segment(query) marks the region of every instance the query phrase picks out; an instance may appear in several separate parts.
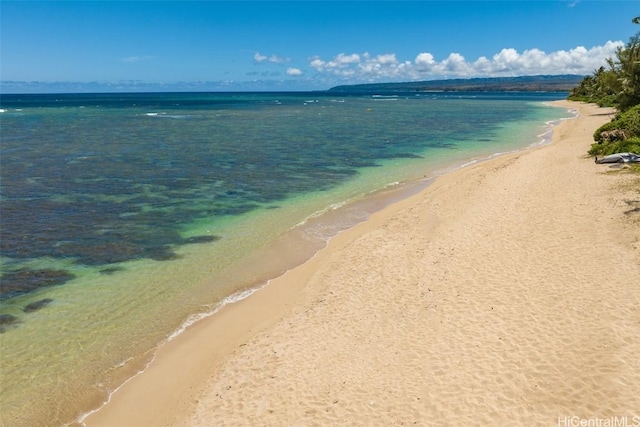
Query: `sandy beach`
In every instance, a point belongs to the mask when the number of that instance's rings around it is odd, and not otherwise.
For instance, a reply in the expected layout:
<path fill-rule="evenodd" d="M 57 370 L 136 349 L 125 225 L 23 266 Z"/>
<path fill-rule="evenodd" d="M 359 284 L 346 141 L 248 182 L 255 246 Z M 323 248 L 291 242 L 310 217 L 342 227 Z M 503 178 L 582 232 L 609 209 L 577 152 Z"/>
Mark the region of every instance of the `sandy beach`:
<path fill-rule="evenodd" d="M 281 277 L 243 301 L 230 305 L 163 346 L 148 369 L 114 393 L 110 402 L 82 421 L 88 426 L 222 426 L 393 425 L 451 426 L 570 426 L 582 420 L 626 419 L 629 426 L 640 424 L 640 179 L 608 165 L 597 165 L 586 155 L 595 129 L 611 119 L 612 110 L 560 100 L 557 105 L 578 110 L 579 118 L 564 121 L 554 128 L 552 144 L 499 157 L 441 176 L 424 191 L 374 214 L 370 219 L 340 234 L 311 260 Z"/>

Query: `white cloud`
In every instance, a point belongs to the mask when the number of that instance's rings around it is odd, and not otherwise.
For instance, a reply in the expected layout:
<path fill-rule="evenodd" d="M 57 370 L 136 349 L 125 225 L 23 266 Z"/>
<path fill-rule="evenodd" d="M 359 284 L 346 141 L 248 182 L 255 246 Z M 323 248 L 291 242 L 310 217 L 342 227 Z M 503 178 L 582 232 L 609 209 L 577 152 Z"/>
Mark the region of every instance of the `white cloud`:
<path fill-rule="evenodd" d="M 132 63 L 150 60 L 153 59 L 153 56 L 147 55 L 143 56 L 133 56 L 125 57 L 120 60 L 123 62 Z"/>
<path fill-rule="evenodd" d="M 395 64 L 398 62 L 396 58 L 395 54 L 385 54 L 383 55 L 378 55 L 376 58 L 376 62 L 380 64 Z"/>
<path fill-rule="evenodd" d="M 303 75 L 303 71 L 297 68 L 288 68 L 286 72 L 288 74 L 286 75 L 295 76 L 299 76 Z"/>
<path fill-rule="evenodd" d="M 288 58 L 284 58 L 274 54 L 269 56 L 256 52 L 254 55 L 254 60 L 259 63 L 265 62 L 276 63 L 281 64 L 289 62 L 291 60 Z"/>
<path fill-rule="evenodd" d="M 319 71 L 323 71 L 326 62 L 322 60 L 318 57 L 314 57 L 310 59 L 309 65 Z"/>
<path fill-rule="evenodd" d="M 421 53 L 416 56 L 416 57 L 414 61 L 417 67 L 418 67 L 424 70 L 429 70 L 433 68 L 436 64 L 435 60 L 432 54 L 428 53 Z"/>
<path fill-rule="evenodd" d="M 620 41 L 609 41 L 602 46 L 595 46 L 589 49 L 579 46 L 569 50 L 561 50 L 548 53 L 536 48 L 520 52 L 512 48 L 503 49 L 489 58 L 482 56 L 473 61 L 469 61 L 459 53 L 452 53 L 447 57 L 439 61 L 429 52 L 418 53 L 413 60 L 399 60 L 394 53 L 387 53 L 375 56 L 366 53 L 339 54 L 332 59 L 326 60 L 318 56 L 310 58 L 309 64 L 318 74 L 338 76 L 346 80 L 361 81 L 419 80 L 423 79 L 489 77 L 547 74 L 551 75 L 564 74 L 590 74 L 596 69 L 606 64 L 607 58 L 613 58 L 617 49 L 625 44 Z"/>
<path fill-rule="evenodd" d="M 384 54 L 373 57 L 367 52 L 360 54 L 355 53 L 349 55 L 342 53 L 331 60 L 326 61 L 317 56 L 310 59 L 309 65 L 320 73 L 332 74 L 346 78 L 351 78 L 362 77 L 368 79 L 398 77 L 402 76 L 411 65 L 411 61 L 399 62 L 395 54 Z"/>
<path fill-rule="evenodd" d="M 254 60 L 257 62 L 262 62 L 267 60 L 269 58 L 267 57 L 268 56 L 262 55 L 258 52 L 256 52 L 254 56 Z"/>
<path fill-rule="evenodd" d="M 356 54 L 346 55 L 342 53 L 340 53 L 336 58 L 336 62 L 339 64 L 349 64 L 356 63 L 360 61 L 360 55 Z"/>
<path fill-rule="evenodd" d="M 466 62 L 465 57 L 458 53 L 451 53 L 448 58 L 441 62 L 442 70 L 447 74 L 452 74 L 458 76 L 464 76 L 469 75 L 474 73 L 472 65 Z"/>

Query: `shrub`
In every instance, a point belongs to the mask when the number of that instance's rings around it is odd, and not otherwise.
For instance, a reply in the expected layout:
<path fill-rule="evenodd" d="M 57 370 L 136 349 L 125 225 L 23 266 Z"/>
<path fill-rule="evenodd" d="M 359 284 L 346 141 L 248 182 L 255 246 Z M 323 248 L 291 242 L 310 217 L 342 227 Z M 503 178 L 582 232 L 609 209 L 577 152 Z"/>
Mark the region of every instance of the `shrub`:
<path fill-rule="evenodd" d="M 594 140 L 600 143 L 610 141 L 614 141 L 634 137 L 640 137 L 640 105 L 636 105 L 625 112 L 617 114 L 613 120 L 603 125 L 594 132 Z"/>
<path fill-rule="evenodd" d="M 606 143 L 597 143 L 592 145 L 589 154 L 596 156 L 604 156 L 612 154 L 625 152 L 640 153 L 640 137 L 634 137 L 623 140 Z"/>

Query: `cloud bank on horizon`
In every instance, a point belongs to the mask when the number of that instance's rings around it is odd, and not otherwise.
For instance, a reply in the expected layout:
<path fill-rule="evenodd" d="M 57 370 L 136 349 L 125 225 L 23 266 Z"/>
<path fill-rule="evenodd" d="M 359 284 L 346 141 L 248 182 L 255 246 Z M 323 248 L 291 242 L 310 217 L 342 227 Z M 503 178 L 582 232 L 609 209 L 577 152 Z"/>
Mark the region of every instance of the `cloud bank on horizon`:
<path fill-rule="evenodd" d="M 504 48 L 490 58 L 483 56 L 471 61 L 458 53 L 453 53 L 438 62 L 430 52 L 421 52 L 412 60 L 400 60 L 394 53 L 374 55 L 367 53 L 338 54 L 334 58 L 326 60 L 318 56 L 313 57 L 309 62 L 310 68 L 319 74 L 336 76 L 345 80 L 375 82 L 383 80 L 422 80 L 456 78 L 491 77 L 504 77 L 530 75 L 549 75 L 572 74 L 586 75 L 606 64 L 606 59 L 615 57 L 616 51 L 625 45 L 620 41 L 609 41 L 602 46 L 596 46 L 589 49 L 582 46 L 569 50 L 563 50 L 547 53 L 536 48 L 519 52 L 512 48 Z"/>

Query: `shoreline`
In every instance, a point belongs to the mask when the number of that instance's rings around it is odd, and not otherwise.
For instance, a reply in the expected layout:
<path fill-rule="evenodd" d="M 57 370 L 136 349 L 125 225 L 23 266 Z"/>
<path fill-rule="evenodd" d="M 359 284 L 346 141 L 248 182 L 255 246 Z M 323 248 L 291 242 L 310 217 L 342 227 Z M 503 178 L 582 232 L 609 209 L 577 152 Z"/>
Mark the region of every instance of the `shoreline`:
<path fill-rule="evenodd" d="M 215 407 L 213 390 L 221 384 L 246 375 L 233 363 L 242 360 L 246 362 L 244 366 L 267 364 L 261 351 L 268 347 L 283 346 L 287 348 L 306 341 L 310 336 L 292 334 L 288 337 L 276 333 L 288 324 L 291 330 L 293 320 L 298 330 L 304 324 L 315 330 L 320 326 L 313 318 L 299 324 L 302 313 L 315 310 L 320 306 L 328 308 L 323 296 L 329 294 L 336 298 L 337 294 L 325 278 L 342 270 L 338 279 L 348 277 L 349 282 L 362 281 L 367 272 L 351 264 L 350 271 L 343 271 L 349 264 L 335 259 L 341 257 L 353 260 L 364 258 L 363 254 L 374 256 L 378 249 L 352 252 L 361 240 L 374 239 L 376 235 L 383 234 L 397 222 L 399 217 L 407 217 L 412 212 L 412 221 L 407 221 L 399 236 L 411 237 L 412 233 L 422 238 L 422 244 L 415 247 L 422 255 L 418 260 L 431 259 L 434 264 L 415 267 L 406 251 L 414 243 L 398 241 L 387 255 L 401 253 L 405 254 L 405 268 L 412 271 L 410 282 L 415 283 L 416 277 L 441 275 L 440 279 L 428 283 L 432 285 L 446 281 L 442 271 L 431 269 L 440 262 L 446 265 L 447 260 L 435 259 L 440 248 L 434 247 L 452 245 L 447 233 L 442 234 L 446 225 L 457 231 L 460 224 L 460 214 L 469 210 L 469 202 L 481 200 L 472 198 L 483 191 L 497 191 L 494 184 L 478 191 L 476 174 L 490 177 L 503 169 L 514 172 L 514 163 L 523 163 L 525 158 L 557 145 L 563 139 L 576 138 L 571 135 L 557 136 L 569 126 L 589 137 L 594 129 L 579 129 L 580 120 L 587 118 L 581 114 L 579 118 L 565 121 L 554 127 L 552 143 L 486 160 L 437 177 L 435 183 L 415 195 L 386 207 L 370 216 L 368 220 L 340 233 L 309 261 L 277 278 L 248 298 L 225 306 L 213 316 L 189 327 L 180 336 L 161 347 L 154 361 L 144 373 L 133 378 L 113 394 L 111 401 L 96 412 L 89 414 L 83 421 L 88 425 L 194 425 L 211 419 L 213 415 L 229 420 L 229 405 L 234 401 L 257 402 L 244 396 L 254 390 L 270 390 L 264 380 L 244 382 L 244 387 L 232 387 L 245 398 L 229 400 Z M 319 413 L 305 415 L 309 405 L 302 405 L 295 411 L 280 402 L 281 406 L 261 403 L 247 412 L 241 420 L 250 424 L 261 419 L 252 417 L 260 414 L 262 421 L 289 424 L 294 421 L 307 420 L 328 420 Z M 348 293 L 334 303 L 336 310 L 328 317 L 322 317 L 321 323 L 340 323 L 348 313 L 360 310 L 366 316 L 366 306 L 349 306 L 344 300 L 354 296 Z M 433 307 L 447 306 L 454 288 L 465 289 L 470 285 L 458 276 L 452 288 L 436 292 L 435 286 L 425 286 L 424 292 L 447 296 Z M 337 331 L 324 331 L 325 335 L 335 339 L 327 341 L 327 347 L 334 350 L 333 356 L 340 356 L 347 343 Z M 300 362 L 287 364 L 289 368 L 309 373 L 309 363 L 302 363 L 298 358 L 304 350 L 284 352 L 290 360 Z M 358 410 L 344 408 L 347 414 L 354 414 L 353 420 L 365 420 L 375 412 L 371 405 L 365 405 Z M 605 122 L 606 118 L 594 116 L 594 107 L 561 101 L 561 105 L 589 112 L 591 121 Z M 379 338 L 388 344 L 407 344 L 402 340 L 400 330 L 397 337 L 382 333 Z M 428 405 L 426 412 L 411 408 L 422 421 L 438 415 Z M 442 217 L 436 206 L 445 207 L 446 202 L 457 222 Z M 326 378 L 314 380 L 315 386 L 323 390 L 336 388 Z M 464 190 L 460 202 L 442 193 L 448 189 Z M 477 240 L 485 232 L 478 228 L 464 239 Z M 396 294 L 386 295 L 388 300 L 407 297 L 399 287 Z M 587 173 L 596 174 L 598 169 L 590 165 L 577 165 Z M 285 394 L 294 400 L 301 390 L 295 388 Z M 243 409 L 231 406 L 234 417 L 242 417 Z M 356 352 L 344 360 L 344 366 L 352 366 Z M 438 343 L 423 339 L 424 348 L 434 348 Z M 351 331 L 359 329 L 356 320 L 346 328 Z M 373 289 L 383 292 L 375 278 L 368 278 L 374 282 Z M 576 151 L 585 154 L 589 143 L 587 139 L 586 144 Z M 386 258 L 390 270 L 394 270 L 394 259 Z M 428 390 L 418 394 L 425 399 L 431 394 Z M 440 328 L 429 322 L 437 336 Z M 637 299 L 637 292 L 626 289 L 632 297 Z M 294 381 L 279 384 L 283 386 L 296 385 Z M 637 258 L 637 250 L 626 255 Z M 271 390 L 280 394 L 281 386 Z M 349 312 L 339 311 L 339 307 L 348 308 Z M 373 272 L 381 260 L 371 266 Z M 573 126 L 563 125 L 568 122 L 576 122 Z M 399 280 L 404 274 L 397 274 L 395 280 Z M 269 412 L 268 406 L 275 406 L 273 412 Z M 385 269 L 377 271 L 382 277 Z M 335 405 L 346 399 L 340 397 Z M 360 400 L 347 398 L 346 402 Z M 274 413 L 283 418 L 274 418 Z"/>
<path fill-rule="evenodd" d="M 227 305 L 234 304 L 248 298 L 285 274 L 314 258 L 318 252 L 326 248 L 329 242 L 339 234 L 367 221 L 370 216 L 394 204 L 421 193 L 438 178 L 465 168 L 503 156 L 529 150 L 551 143 L 553 128 L 562 121 L 575 118 L 576 116 L 547 121 L 545 131 L 537 136 L 541 139 L 527 146 L 511 150 L 473 158 L 462 163 L 452 163 L 435 170 L 431 174 L 405 182 L 393 182 L 358 199 L 346 200 L 336 205 L 332 205 L 307 217 L 269 247 L 268 252 L 272 254 L 287 253 L 287 258 L 292 257 L 296 261 L 284 263 L 282 273 L 275 275 L 267 273 L 258 275 L 263 279 L 254 279 L 251 285 L 227 296 L 210 311 L 197 313 L 188 318 L 181 326 L 167 337 L 167 342 L 176 338 L 195 323 L 214 315 Z M 315 243 L 310 243 L 301 251 L 299 242 L 308 231 L 318 225 L 322 228 L 331 228 L 332 232 L 319 238 L 325 243 L 319 246 Z M 359 218 L 346 221 L 336 221 L 333 217 L 345 217 L 350 215 L 341 211 L 346 210 L 357 212 L 357 216 L 365 215 L 365 219 Z M 266 259 L 266 256 L 259 251 L 251 256 L 257 260 Z M 292 244 L 296 247 L 297 256 L 287 252 L 287 247 Z M 568 110 L 574 114 L 577 110 Z M 310 254 L 305 256 L 299 253 Z"/>

